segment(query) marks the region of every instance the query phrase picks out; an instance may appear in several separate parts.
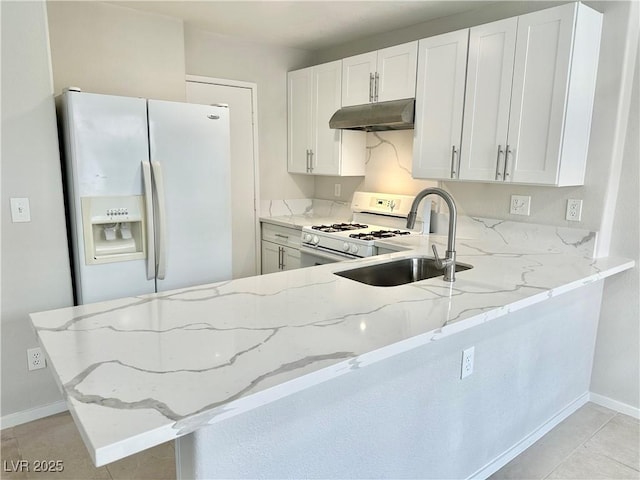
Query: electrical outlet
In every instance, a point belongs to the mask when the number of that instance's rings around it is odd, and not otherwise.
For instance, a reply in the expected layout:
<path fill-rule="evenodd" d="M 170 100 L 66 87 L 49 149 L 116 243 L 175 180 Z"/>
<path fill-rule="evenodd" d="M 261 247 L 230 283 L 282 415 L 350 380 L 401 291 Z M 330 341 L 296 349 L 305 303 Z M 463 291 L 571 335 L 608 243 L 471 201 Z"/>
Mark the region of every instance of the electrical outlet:
<path fill-rule="evenodd" d="M 465 349 L 462 353 L 461 372 L 461 380 L 473 373 L 474 361 L 474 351 L 475 347 L 471 347 L 467 349 Z"/>
<path fill-rule="evenodd" d="M 340 197 L 341 195 L 341 184 L 337 183 L 335 184 L 334 185 L 334 196 L 336 197 Z"/>
<path fill-rule="evenodd" d="M 567 202 L 566 216 L 566 220 L 573 221 L 581 221 L 582 205 L 582 200 L 578 199 L 568 199 Z"/>
<path fill-rule="evenodd" d="M 510 213 L 515 215 L 519 215 L 530 216 L 530 208 L 531 198 L 530 196 L 512 195 L 510 205 Z"/>
<path fill-rule="evenodd" d="M 33 348 L 27 349 L 28 370 L 33 370 L 42 369 L 46 367 L 46 361 L 44 356 L 40 347 Z"/>

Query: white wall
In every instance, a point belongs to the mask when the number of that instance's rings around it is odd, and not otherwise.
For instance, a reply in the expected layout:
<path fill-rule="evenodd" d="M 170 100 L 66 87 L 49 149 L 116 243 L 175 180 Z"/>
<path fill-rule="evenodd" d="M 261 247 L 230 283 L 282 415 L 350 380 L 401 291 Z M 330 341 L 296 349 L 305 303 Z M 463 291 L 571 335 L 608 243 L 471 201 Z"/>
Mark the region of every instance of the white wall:
<path fill-rule="evenodd" d="M 634 85 L 622 169 L 623 173 L 619 187 L 610 254 L 634 259 L 637 265 L 634 269 L 606 280 L 596 350 L 592 382 L 592 392 L 611 398 L 636 408 L 640 408 L 640 237 L 639 229 L 640 215 L 640 171 L 639 122 L 640 98 L 640 57 L 636 63 Z"/>
<path fill-rule="evenodd" d="M 274 47 L 240 40 L 193 28 L 186 27 L 185 32 L 186 68 L 188 74 L 253 82 L 257 84 L 260 179 L 260 194 L 262 200 L 301 198 L 312 198 L 314 193 L 314 178 L 309 176 L 287 174 L 287 91 L 286 72 L 300 67 L 309 58 L 309 52 L 301 50 L 279 47 Z"/>
<path fill-rule="evenodd" d="M 54 1 L 48 2 L 48 11 L 55 93 L 69 86 L 77 86 L 88 92 L 143 97 L 167 100 L 185 101 L 185 81 L 183 25 L 181 20 L 160 15 L 141 12 L 132 9 L 99 2 L 77 1 Z"/>
<path fill-rule="evenodd" d="M 2 287 L 1 296 L 1 370 L 2 376 L 0 412 L 2 416 L 55 402 L 62 399 L 49 369 L 27 372 L 26 349 L 38 345 L 27 315 L 32 312 L 72 305 L 72 291 L 69 265 L 59 156 L 44 2 L 1 2 L 1 65 L 2 69 L 1 156 L 2 215 L 1 274 Z M 26 197 L 30 199 L 31 223 L 11 223 L 9 197 Z"/>

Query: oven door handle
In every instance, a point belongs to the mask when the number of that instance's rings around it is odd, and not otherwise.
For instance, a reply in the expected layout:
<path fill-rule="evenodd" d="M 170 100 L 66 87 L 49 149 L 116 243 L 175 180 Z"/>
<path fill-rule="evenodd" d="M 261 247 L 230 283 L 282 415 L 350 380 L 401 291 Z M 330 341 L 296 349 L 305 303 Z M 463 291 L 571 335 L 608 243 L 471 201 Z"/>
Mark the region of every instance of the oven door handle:
<path fill-rule="evenodd" d="M 300 253 L 336 262 L 360 258 L 355 256 L 338 254 L 334 254 L 326 251 L 315 248 L 310 248 L 303 245 L 300 249 Z"/>

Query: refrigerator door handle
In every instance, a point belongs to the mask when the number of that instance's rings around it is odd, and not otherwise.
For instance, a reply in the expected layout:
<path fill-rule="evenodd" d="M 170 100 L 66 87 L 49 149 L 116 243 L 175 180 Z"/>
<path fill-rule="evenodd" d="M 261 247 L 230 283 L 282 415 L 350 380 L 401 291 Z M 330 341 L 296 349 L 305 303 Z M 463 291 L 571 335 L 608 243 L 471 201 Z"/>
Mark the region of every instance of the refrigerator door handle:
<path fill-rule="evenodd" d="M 155 256 L 154 231 L 153 198 L 153 192 L 150 163 L 144 159 L 142 162 L 142 168 L 144 188 L 146 219 L 146 239 L 147 261 L 147 279 L 150 280 L 155 278 L 156 263 Z"/>
<path fill-rule="evenodd" d="M 151 163 L 158 208 L 157 243 L 157 279 L 162 280 L 165 278 L 166 268 L 166 209 L 164 186 L 161 164 L 157 161 L 152 161 Z"/>

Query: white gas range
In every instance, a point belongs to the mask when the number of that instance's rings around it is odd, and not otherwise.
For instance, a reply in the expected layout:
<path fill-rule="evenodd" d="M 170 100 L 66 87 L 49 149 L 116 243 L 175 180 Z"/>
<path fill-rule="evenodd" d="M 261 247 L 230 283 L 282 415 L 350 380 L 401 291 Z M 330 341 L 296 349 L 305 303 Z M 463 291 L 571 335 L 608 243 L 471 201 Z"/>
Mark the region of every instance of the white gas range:
<path fill-rule="evenodd" d="M 301 266 L 306 267 L 351 259 L 369 257 L 377 254 L 376 240 L 423 233 L 423 224 L 429 225 L 430 211 L 430 202 L 423 202 L 423 214 L 418 216 L 419 220 L 416 224 L 416 230 L 406 230 L 406 219 L 414 197 L 410 196 L 367 192 L 355 192 L 351 206 L 352 214 L 352 222 L 306 226 L 302 228 Z"/>

